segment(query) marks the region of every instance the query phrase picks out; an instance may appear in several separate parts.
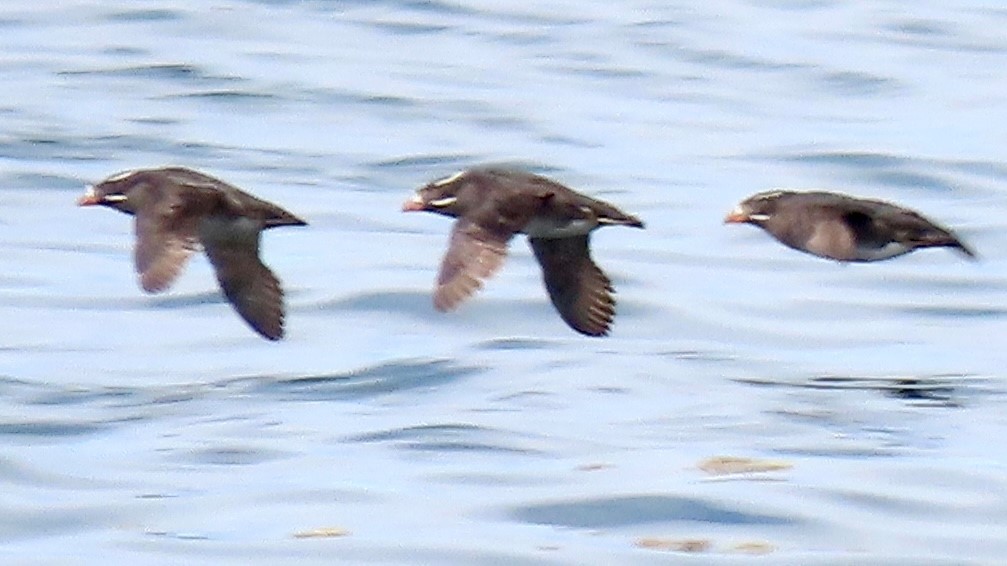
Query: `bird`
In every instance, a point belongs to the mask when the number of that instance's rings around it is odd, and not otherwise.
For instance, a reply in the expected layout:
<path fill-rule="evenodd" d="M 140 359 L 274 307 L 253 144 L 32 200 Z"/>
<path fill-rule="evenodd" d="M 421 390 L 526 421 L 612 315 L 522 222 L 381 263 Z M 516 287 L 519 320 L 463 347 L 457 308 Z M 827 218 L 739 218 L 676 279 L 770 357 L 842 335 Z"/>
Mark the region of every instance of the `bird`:
<path fill-rule="evenodd" d="M 870 262 L 884 260 L 903 255 L 920 248 L 937 247 L 953 248 L 971 260 L 977 258 L 976 252 L 949 229 L 939 225 L 913 210 L 880 200 L 859 198 L 839 193 L 820 191 L 771 190 L 755 194 L 740 202 L 724 219 L 724 223 L 747 223 L 760 227 L 786 246 L 814 255 L 840 262 Z"/>
<path fill-rule="evenodd" d="M 474 167 L 431 182 L 420 188 L 402 206 L 403 211 L 427 211 L 455 218 L 447 252 L 440 267 L 433 299 L 435 308 L 441 312 L 452 311 L 482 287 L 484 281 L 494 275 L 504 262 L 510 241 L 516 234 L 525 234 L 542 271 L 545 286 L 553 305 L 567 325 L 581 334 L 598 337 L 608 335 L 615 313 L 614 289 L 611 281 L 591 258 L 589 241 L 592 230 L 611 225 L 645 228 L 642 221 L 610 204 L 581 194 L 551 179 L 514 167 L 489 165 Z"/>
<path fill-rule="evenodd" d="M 110 176 L 97 184 L 89 186 L 76 203 L 80 206 L 105 206 L 133 216 L 136 240 L 134 262 L 140 286 L 146 293 L 158 293 L 167 289 L 177 278 L 191 254 L 202 249 L 210 260 L 223 293 L 236 311 L 258 334 L 272 341 L 280 340 L 284 334 L 284 316 L 283 293 L 279 279 L 260 259 L 260 237 L 263 230 L 280 226 L 306 226 L 307 222 L 275 204 L 257 198 L 221 180 L 189 168 L 169 166 L 125 171 Z"/>

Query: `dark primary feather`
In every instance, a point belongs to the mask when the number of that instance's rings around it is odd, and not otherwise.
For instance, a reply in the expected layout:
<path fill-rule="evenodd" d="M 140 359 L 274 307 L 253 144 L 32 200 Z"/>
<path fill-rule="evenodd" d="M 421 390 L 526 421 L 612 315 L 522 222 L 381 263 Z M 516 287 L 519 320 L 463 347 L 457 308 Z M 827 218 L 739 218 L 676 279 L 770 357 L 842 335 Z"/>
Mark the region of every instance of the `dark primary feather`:
<path fill-rule="evenodd" d="M 216 276 L 225 295 L 235 309 L 252 328 L 268 339 L 277 340 L 283 337 L 284 310 L 283 305 L 283 293 L 278 279 L 259 258 L 259 242 L 262 228 L 261 223 L 246 218 L 215 215 L 204 220 L 200 233 L 205 251 L 215 270 Z"/>
<path fill-rule="evenodd" d="M 553 304 L 565 322 L 577 331 L 590 336 L 607 335 L 615 313 L 614 289 L 609 279 L 591 259 L 589 248 L 589 235 L 579 237 L 557 238 L 528 238 L 536 258 L 542 267 L 545 285 Z"/>

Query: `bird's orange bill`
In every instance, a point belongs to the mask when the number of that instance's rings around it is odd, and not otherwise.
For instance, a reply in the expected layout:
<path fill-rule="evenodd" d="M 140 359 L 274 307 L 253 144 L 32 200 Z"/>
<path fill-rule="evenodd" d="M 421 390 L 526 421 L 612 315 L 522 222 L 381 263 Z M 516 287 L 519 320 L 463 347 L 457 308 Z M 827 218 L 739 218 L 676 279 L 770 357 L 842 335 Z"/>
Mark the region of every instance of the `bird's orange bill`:
<path fill-rule="evenodd" d="M 729 213 L 724 219 L 724 223 L 744 223 L 749 221 L 749 216 L 740 211 L 735 210 Z"/>
<path fill-rule="evenodd" d="M 78 206 L 91 206 L 100 204 L 101 200 L 92 186 L 88 186 L 84 194 L 78 198 L 77 203 Z"/>
<path fill-rule="evenodd" d="M 402 208 L 402 212 L 416 211 L 420 211 L 424 210 L 425 206 L 423 201 L 421 197 L 417 194 L 410 198 L 410 199 L 403 203 Z"/>

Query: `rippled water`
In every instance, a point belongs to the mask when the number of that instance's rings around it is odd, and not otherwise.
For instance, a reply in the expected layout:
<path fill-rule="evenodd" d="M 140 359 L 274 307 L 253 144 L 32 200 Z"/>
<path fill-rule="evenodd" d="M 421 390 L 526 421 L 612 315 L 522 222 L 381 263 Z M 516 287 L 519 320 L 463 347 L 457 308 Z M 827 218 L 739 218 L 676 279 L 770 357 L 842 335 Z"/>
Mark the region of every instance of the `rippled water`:
<path fill-rule="evenodd" d="M 999 563 L 1007 553 L 1007 468 L 1003 332 L 1007 315 L 1005 240 L 1007 10 L 995 4 L 805 1 L 675 3 L 558 1 L 550 3 L 385 1 L 65 2 L 59 8 L 16 0 L 0 6 L 0 260 L 0 309 L 6 328 L 0 351 L 0 555 L 5 563 L 289 563 L 630 564 L 634 563 L 917 564 Z M 643 217 L 648 230 L 605 229 L 594 238 L 594 253 L 620 291 L 615 334 L 599 341 L 575 335 L 551 310 L 529 249 L 516 240 L 509 263 L 475 300 L 450 316 L 434 312 L 429 295 L 451 223 L 433 215 L 402 215 L 398 206 L 414 187 L 460 168 L 487 161 L 517 161 Z M 187 165 L 223 178 L 309 219 L 310 228 L 268 232 L 263 253 L 288 289 L 288 340 L 272 345 L 250 332 L 221 298 L 206 260 L 198 257 L 168 295 L 145 297 L 132 275 L 130 219 L 114 212 L 72 206 L 83 185 L 124 169 L 170 164 Z M 975 265 L 941 249 L 925 251 L 884 263 L 843 267 L 786 249 L 752 227 L 723 227 L 719 221 L 738 199 L 775 186 L 818 187 L 899 201 L 952 226 L 983 256 Z M 718 472 L 717 457 L 752 458 L 741 473 Z"/>

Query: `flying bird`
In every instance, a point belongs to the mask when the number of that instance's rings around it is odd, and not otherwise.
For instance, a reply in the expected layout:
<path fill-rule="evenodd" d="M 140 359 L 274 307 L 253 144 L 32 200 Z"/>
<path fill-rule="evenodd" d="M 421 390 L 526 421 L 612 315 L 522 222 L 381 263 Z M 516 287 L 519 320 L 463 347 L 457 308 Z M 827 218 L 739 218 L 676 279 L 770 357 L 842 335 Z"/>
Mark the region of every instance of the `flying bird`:
<path fill-rule="evenodd" d="M 603 226 L 616 225 L 644 228 L 643 222 L 609 204 L 578 193 L 548 178 L 513 168 L 488 166 L 469 169 L 432 182 L 419 189 L 403 206 L 403 211 L 428 211 L 455 218 L 447 252 L 441 264 L 434 295 L 434 307 L 441 311 L 453 310 L 474 293 L 500 268 L 506 256 L 509 242 L 517 234 L 527 235 L 533 252 L 542 269 L 546 289 L 554 306 L 564 321 L 576 331 L 589 336 L 603 336 L 608 334 L 615 312 L 614 289 L 610 280 L 590 257 L 589 237 L 592 231 Z"/>
<path fill-rule="evenodd" d="M 786 246 L 814 255 L 842 262 L 866 262 L 883 260 L 906 254 L 920 248 L 937 247 L 953 248 L 969 258 L 976 259 L 976 253 L 952 232 L 912 210 L 883 201 L 858 198 L 842 194 L 822 191 L 803 192 L 784 190 L 773 190 L 756 194 L 742 201 L 725 217 L 725 223 L 748 223 L 760 227 Z"/>
<path fill-rule="evenodd" d="M 242 318 L 258 333 L 269 340 L 278 340 L 283 337 L 284 307 L 280 281 L 260 259 L 260 237 L 263 230 L 279 226 L 304 226 L 306 222 L 280 207 L 255 197 L 223 181 L 188 168 L 166 167 L 150 169 L 136 169 L 115 174 L 88 189 L 78 201 L 79 206 L 101 205 L 134 216 L 136 241 L 134 253 L 135 266 L 142 289 L 150 294 L 164 291 L 174 282 L 191 254 L 202 249 L 210 260 L 225 296 Z"/>

